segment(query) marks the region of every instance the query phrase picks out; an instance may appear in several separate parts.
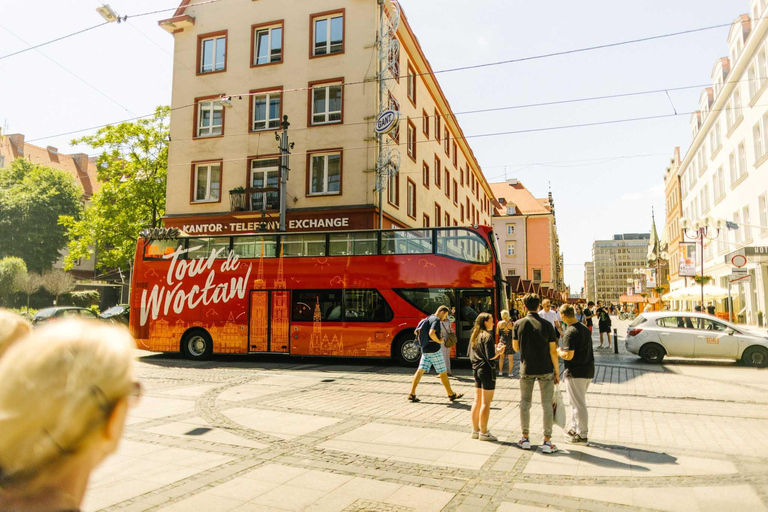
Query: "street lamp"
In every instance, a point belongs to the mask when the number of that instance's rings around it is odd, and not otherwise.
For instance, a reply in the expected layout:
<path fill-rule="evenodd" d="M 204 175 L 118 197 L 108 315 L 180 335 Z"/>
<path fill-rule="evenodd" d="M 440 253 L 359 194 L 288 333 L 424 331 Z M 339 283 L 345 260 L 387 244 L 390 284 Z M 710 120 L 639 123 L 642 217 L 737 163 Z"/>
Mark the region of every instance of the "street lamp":
<path fill-rule="evenodd" d="M 725 220 L 707 216 L 703 219 L 698 219 L 693 221 L 687 218 L 682 218 L 680 224 L 685 236 L 699 243 L 700 250 L 699 255 L 701 262 L 701 306 L 703 311 L 704 305 L 704 244 L 705 240 L 711 241 L 718 238 L 721 230 L 725 228 Z"/>

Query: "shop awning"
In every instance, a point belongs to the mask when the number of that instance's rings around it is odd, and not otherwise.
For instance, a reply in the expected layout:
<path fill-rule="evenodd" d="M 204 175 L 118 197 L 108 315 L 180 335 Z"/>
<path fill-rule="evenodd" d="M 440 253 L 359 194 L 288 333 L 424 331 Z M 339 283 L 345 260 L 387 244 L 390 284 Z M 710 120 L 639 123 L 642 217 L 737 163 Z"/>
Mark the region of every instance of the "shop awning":
<path fill-rule="evenodd" d="M 647 302 L 646 298 L 645 298 L 640 295 L 627 295 L 625 294 L 620 296 L 620 303 L 642 303 Z"/>
<path fill-rule="evenodd" d="M 519 289 L 521 279 L 520 276 L 508 276 L 506 280 L 509 285 L 510 293 L 520 293 L 518 287 Z"/>

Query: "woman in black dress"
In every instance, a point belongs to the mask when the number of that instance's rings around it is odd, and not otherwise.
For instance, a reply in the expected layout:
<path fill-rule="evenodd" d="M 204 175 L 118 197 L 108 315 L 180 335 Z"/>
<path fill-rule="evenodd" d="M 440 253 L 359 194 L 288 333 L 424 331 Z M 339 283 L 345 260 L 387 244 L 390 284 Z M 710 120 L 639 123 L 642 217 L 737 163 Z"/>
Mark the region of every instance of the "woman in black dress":
<path fill-rule="evenodd" d="M 472 438 L 484 441 L 495 441 L 498 439 L 487 429 L 491 403 L 495 392 L 496 369 L 493 361 L 504 355 L 505 347 L 503 343 L 494 344 L 494 319 L 489 313 L 480 313 L 476 319 L 470 338 L 470 359 L 472 364 L 476 390 L 474 402 L 471 409 L 472 433 Z"/>

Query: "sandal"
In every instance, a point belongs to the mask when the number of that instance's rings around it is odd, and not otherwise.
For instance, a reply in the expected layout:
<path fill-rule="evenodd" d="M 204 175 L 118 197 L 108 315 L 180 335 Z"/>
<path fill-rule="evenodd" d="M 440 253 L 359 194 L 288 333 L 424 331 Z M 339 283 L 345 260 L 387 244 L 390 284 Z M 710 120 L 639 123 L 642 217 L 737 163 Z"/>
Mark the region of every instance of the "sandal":
<path fill-rule="evenodd" d="M 415 394 L 411 394 L 408 396 L 408 400 L 415 403 L 420 402 L 420 399 L 417 398 Z"/>
<path fill-rule="evenodd" d="M 448 396 L 449 400 L 452 402 L 459 399 L 463 397 L 465 395 L 462 393 L 455 393 L 452 395 Z"/>

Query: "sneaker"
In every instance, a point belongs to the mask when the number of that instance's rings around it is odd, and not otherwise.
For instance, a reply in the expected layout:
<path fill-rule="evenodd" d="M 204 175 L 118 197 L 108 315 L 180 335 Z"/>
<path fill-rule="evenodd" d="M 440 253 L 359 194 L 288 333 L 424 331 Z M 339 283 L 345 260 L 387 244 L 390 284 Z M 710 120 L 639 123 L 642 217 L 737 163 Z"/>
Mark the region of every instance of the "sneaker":
<path fill-rule="evenodd" d="M 471 436 L 472 439 L 478 439 L 479 437 L 480 432 L 478 431 L 472 431 Z"/>
<path fill-rule="evenodd" d="M 565 432 L 566 437 L 573 437 L 577 435 L 577 432 L 575 431 L 576 430 L 572 428 Z"/>
<path fill-rule="evenodd" d="M 531 444 L 529 438 L 525 437 L 523 437 L 517 442 L 518 447 L 524 450 L 530 450 L 531 448 Z"/>
<path fill-rule="evenodd" d="M 557 447 L 549 441 L 545 441 L 541 446 L 542 452 L 546 454 L 549 454 L 554 453 L 558 451 Z"/>
<path fill-rule="evenodd" d="M 478 437 L 480 441 L 487 441 L 494 442 L 498 440 L 496 436 L 494 436 L 489 430 L 484 433 L 480 433 Z"/>
<path fill-rule="evenodd" d="M 569 444 L 580 444 L 584 445 L 588 444 L 588 440 L 586 437 L 582 437 L 578 434 L 574 434 L 574 435 L 568 437 L 567 441 L 565 441 Z"/>

